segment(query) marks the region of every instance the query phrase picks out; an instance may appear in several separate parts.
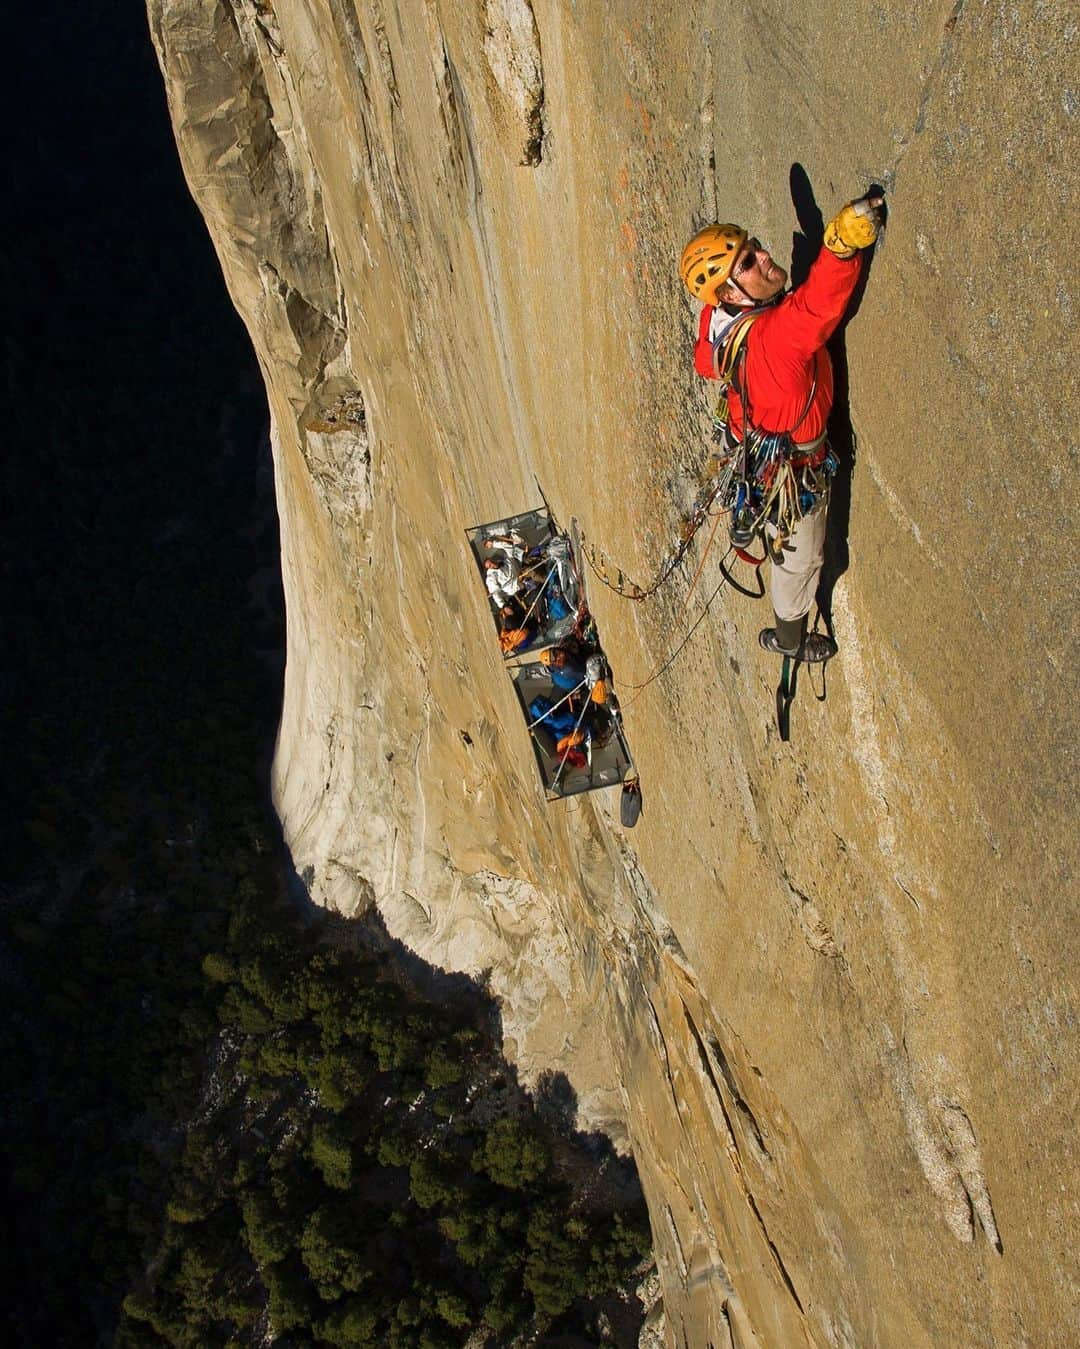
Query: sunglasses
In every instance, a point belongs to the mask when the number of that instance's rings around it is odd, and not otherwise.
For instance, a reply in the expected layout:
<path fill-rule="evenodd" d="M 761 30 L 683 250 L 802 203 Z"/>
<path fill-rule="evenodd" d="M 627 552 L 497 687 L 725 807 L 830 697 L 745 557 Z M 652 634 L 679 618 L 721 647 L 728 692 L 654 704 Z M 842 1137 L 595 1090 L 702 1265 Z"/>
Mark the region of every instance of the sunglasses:
<path fill-rule="evenodd" d="M 744 274 L 750 270 L 756 263 L 757 253 L 762 250 L 761 242 L 755 236 L 746 240 L 745 251 L 736 262 L 731 273 L 736 276 Z"/>

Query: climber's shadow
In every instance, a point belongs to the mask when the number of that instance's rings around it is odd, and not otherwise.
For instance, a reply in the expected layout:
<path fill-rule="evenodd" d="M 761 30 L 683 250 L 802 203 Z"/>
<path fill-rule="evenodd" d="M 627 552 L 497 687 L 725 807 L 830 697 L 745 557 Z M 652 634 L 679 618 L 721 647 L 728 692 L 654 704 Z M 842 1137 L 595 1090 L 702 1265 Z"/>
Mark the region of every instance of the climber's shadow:
<path fill-rule="evenodd" d="M 833 637 L 832 599 L 836 583 L 849 567 L 848 542 L 852 485 L 857 458 L 857 446 L 850 415 L 848 363 L 846 353 L 846 328 L 859 309 L 873 262 L 871 249 L 870 255 L 845 316 L 827 345 L 834 371 L 834 399 L 828 425 L 829 440 L 838 462 L 837 471 L 832 481 L 827 523 L 824 563 L 817 593 L 818 608 L 829 635 Z M 792 286 L 797 287 L 804 282 L 822 243 L 825 222 L 816 201 L 812 185 L 803 166 L 796 162 L 791 167 L 789 178 L 791 197 L 799 227 L 793 234 L 790 275 Z"/>

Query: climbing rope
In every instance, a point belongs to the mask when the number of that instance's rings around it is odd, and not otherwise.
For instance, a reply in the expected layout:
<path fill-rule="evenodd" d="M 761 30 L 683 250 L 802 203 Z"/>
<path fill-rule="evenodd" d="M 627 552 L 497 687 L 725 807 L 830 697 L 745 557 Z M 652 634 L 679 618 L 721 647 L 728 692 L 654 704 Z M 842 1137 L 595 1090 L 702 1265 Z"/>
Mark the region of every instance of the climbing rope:
<path fill-rule="evenodd" d="M 747 446 L 729 454 L 719 467 L 716 482 L 701 489 L 680 531 L 680 541 L 646 586 L 637 585 L 590 540 L 582 534 L 582 552 L 591 571 L 604 586 L 627 599 L 641 603 L 658 593 L 680 565 L 696 536 L 712 513 L 714 521 L 727 512 L 743 518 L 749 534 L 764 536 L 766 524 L 773 524 L 778 534 L 773 546 L 774 554 L 824 492 L 837 464 L 822 437 L 821 449 L 793 460 L 788 457 L 785 434 L 752 434 Z M 750 461 L 737 483 L 734 472 L 745 448 Z M 736 555 L 753 566 L 761 562 L 738 548 Z M 721 508 L 717 514 L 711 509 L 718 500 Z"/>
<path fill-rule="evenodd" d="M 761 537 L 764 547 L 760 558 L 733 544 L 720 563 L 721 578 L 698 618 L 675 648 L 641 683 L 625 682 L 623 686 L 637 693 L 625 706 L 630 707 L 642 690 L 669 669 L 696 630 L 725 584 L 754 599 L 765 594 L 759 569 L 767 556 L 779 557 L 784 540 L 826 491 L 837 464 L 824 437 L 794 459 L 790 454 L 791 439 L 788 433 L 751 433 L 738 447 L 728 444 L 730 453 L 719 467 L 715 484 L 702 488 L 684 524 L 679 544 L 646 588 L 629 580 L 619 567 L 613 581 L 604 554 L 582 535 L 582 552 L 591 570 L 601 583 L 623 597 L 640 603 L 656 594 L 670 578 L 711 513 L 714 522 L 679 615 L 686 609 L 697 587 L 721 518 L 731 512 L 750 533 Z M 756 569 L 758 592 L 743 587 L 731 573 L 727 564 L 734 556 Z M 793 694 L 788 695 L 788 673 L 785 669 L 778 692 L 778 719 L 783 733 L 785 716 Z M 766 525 L 775 529 L 776 538 L 768 537 Z M 721 509 L 713 513 L 712 507 L 719 497 Z M 734 481 L 736 466 L 740 468 L 739 482 Z"/>
<path fill-rule="evenodd" d="M 674 550 L 662 564 L 648 585 L 643 588 L 627 578 L 621 568 L 612 564 L 598 547 L 582 535 L 582 551 L 591 570 L 601 583 L 624 598 L 639 602 L 649 599 L 663 587 L 683 560 L 695 537 L 710 515 L 711 507 L 718 497 L 726 496 L 731 484 L 733 463 L 729 461 L 720 467 L 715 484 L 702 487 L 680 531 L 680 541 Z M 614 581 L 609 573 L 609 566 L 618 574 Z"/>
<path fill-rule="evenodd" d="M 721 565 L 722 574 L 721 578 L 702 610 L 689 629 L 675 647 L 649 675 L 641 683 L 626 682 L 625 687 L 635 691 L 635 696 L 626 702 L 625 707 L 629 708 L 649 685 L 664 674 L 677 659 L 709 612 L 718 595 L 729 581 L 729 577 Z M 734 550 L 730 548 L 724 559 L 725 563 Z"/>
<path fill-rule="evenodd" d="M 557 789 L 563 771 L 571 751 L 575 746 L 575 741 L 590 704 L 588 699 L 586 699 L 572 733 L 567 739 L 567 745 L 561 759 L 556 773 L 552 783 L 552 792 Z"/>
<path fill-rule="evenodd" d="M 745 316 L 729 334 L 720 354 L 714 347 L 714 360 L 721 396 L 714 415 L 714 438 L 725 452 L 715 471 L 715 483 L 702 487 L 680 531 L 680 541 L 646 587 L 640 587 L 615 566 L 613 580 L 605 554 L 582 534 L 581 550 L 591 571 L 605 587 L 634 602 L 643 602 L 658 593 L 679 566 L 716 503 L 720 502 L 701 558 L 676 621 L 681 623 L 701 576 L 722 515 L 731 514 L 733 542 L 719 566 L 721 578 L 703 608 L 686 633 L 643 681 L 624 684 L 635 693 L 625 706 L 630 707 L 646 688 L 670 668 L 697 630 L 726 584 L 755 599 L 765 594 L 759 570 L 767 555 L 779 562 L 785 540 L 825 495 L 838 464 L 824 435 L 810 444 L 797 445 L 793 437 L 812 407 L 818 383 L 814 377 L 805 408 L 791 431 L 769 432 L 754 428 L 747 384 L 736 377 L 745 361 L 745 341 L 756 316 Z M 788 739 L 790 706 L 794 698 L 798 664 L 785 657 L 777 695 L 777 719 L 782 741 Z M 757 594 L 741 586 L 726 565 L 734 555 L 754 568 L 758 586 Z M 743 434 L 737 443 L 729 429 L 728 392 L 737 389 L 743 402 Z M 758 559 L 738 545 L 757 537 L 763 541 L 762 556 Z"/>
<path fill-rule="evenodd" d="M 537 606 L 541 597 L 542 597 L 551 578 L 555 573 L 558 565 L 553 565 L 545 579 L 538 589 L 535 597 L 533 601 L 521 622 L 520 626 L 525 627 Z"/>
<path fill-rule="evenodd" d="M 725 502 L 731 493 L 736 456 L 731 455 L 719 467 L 715 482 L 705 485 L 699 492 L 681 528 L 679 544 L 664 562 L 648 585 L 641 587 L 627 578 L 621 568 L 615 567 L 616 580 L 607 572 L 610 564 L 602 552 L 582 534 L 581 550 L 591 571 L 604 586 L 627 599 L 641 603 L 658 593 L 671 577 L 686 555 L 694 539 L 711 515 L 713 522 L 701 557 L 678 615 L 680 620 L 693 597 L 715 538 L 719 522 L 731 510 L 730 503 L 714 513 L 711 508 L 718 498 Z M 757 568 L 764 561 L 732 546 L 720 563 L 721 579 L 689 630 L 678 644 L 645 679 L 639 682 L 620 681 L 625 688 L 636 692 L 623 706 L 631 707 L 642 691 L 669 669 L 702 622 L 725 584 L 730 583 L 745 593 L 750 593 L 733 582 L 726 564 L 735 555 Z"/>
<path fill-rule="evenodd" d="M 583 679 L 572 689 L 568 692 L 556 703 L 542 713 L 542 715 L 527 725 L 526 729 L 531 731 L 549 717 L 551 713 L 555 711 L 587 685 L 587 680 Z"/>
<path fill-rule="evenodd" d="M 671 577 L 686 555 L 694 539 L 711 515 L 713 522 L 702 554 L 677 618 L 681 619 L 695 592 L 717 532 L 720 520 L 730 512 L 734 471 L 737 455 L 731 454 L 718 468 L 715 482 L 702 486 L 681 528 L 679 544 L 662 564 L 648 586 L 642 587 L 627 578 L 621 568 L 614 567 L 615 579 L 609 574 L 609 561 L 600 550 L 582 534 L 581 550 L 591 571 L 604 586 L 626 599 L 642 602 L 657 594 Z M 742 549 L 731 546 L 720 564 L 721 579 L 689 630 L 677 645 L 644 680 L 638 682 L 620 681 L 626 689 L 635 690 L 635 696 L 625 703 L 625 708 L 631 706 L 642 691 L 669 669 L 702 622 L 725 584 L 731 584 L 745 594 L 754 595 L 733 580 L 727 568 L 728 560 L 735 556 L 758 569 L 765 557 L 756 558 Z M 726 504 L 718 511 L 711 510 L 718 498 Z"/>

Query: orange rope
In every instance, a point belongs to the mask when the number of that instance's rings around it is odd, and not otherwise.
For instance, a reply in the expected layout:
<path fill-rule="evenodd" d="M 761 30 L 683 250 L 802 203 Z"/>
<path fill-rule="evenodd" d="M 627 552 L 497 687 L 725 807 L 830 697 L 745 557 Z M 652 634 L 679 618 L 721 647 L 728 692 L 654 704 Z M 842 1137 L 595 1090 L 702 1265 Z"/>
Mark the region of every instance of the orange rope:
<path fill-rule="evenodd" d="M 713 525 L 708 537 L 700 562 L 692 580 L 683 608 L 688 606 L 695 589 L 714 539 L 719 522 L 722 517 L 721 513 L 717 513 L 714 517 Z"/>

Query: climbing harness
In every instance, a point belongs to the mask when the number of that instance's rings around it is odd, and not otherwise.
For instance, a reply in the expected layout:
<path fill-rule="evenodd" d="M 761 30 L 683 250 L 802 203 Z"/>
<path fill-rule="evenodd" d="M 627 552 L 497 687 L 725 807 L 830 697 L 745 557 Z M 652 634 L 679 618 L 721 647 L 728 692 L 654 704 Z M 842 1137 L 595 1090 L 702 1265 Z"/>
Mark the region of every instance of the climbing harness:
<path fill-rule="evenodd" d="M 775 562 L 780 560 L 784 542 L 827 494 L 829 481 L 838 467 L 824 434 L 811 442 L 800 444 L 793 438 L 811 410 L 818 387 L 815 375 L 803 411 L 790 431 L 771 432 L 755 427 L 745 374 L 746 344 L 753 324 L 767 311 L 761 309 L 736 315 L 723 323 L 713 343 L 713 363 L 720 390 L 713 416 L 713 440 L 720 445 L 720 473 L 728 478 L 728 491 L 720 506 L 731 511 L 731 540 L 736 547 L 746 548 L 758 534 L 764 537 Z M 742 406 L 742 436 L 737 439 L 730 428 L 730 391 L 738 393 Z"/>

